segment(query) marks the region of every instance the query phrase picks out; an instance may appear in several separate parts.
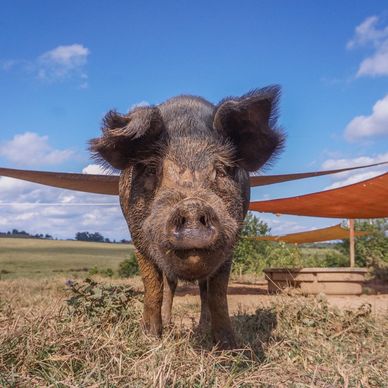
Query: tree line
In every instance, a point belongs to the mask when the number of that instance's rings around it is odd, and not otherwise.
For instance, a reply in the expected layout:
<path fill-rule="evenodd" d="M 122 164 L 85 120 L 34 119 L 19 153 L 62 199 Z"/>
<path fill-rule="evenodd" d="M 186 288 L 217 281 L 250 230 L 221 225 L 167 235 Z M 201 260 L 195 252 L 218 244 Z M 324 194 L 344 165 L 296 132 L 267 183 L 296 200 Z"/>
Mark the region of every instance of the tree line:
<path fill-rule="evenodd" d="M 112 240 L 103 236 L 103 235 L 98 232 L 92 233 L 86 231 L 84 232 L 77 232 L 75 236 L 75 240 L 80 241 L 98 242 L 113 243 L 119 243 L 128 244 L 132 242 L 130 240 L 122 239 L 120 241 Z"/>
<path fill-rule="evenodd" d="M 19 231 L 18 229 L 13 229 L 10 231 L 4 232 L 0 232 L 0 237 L 9 237 L 28 238 L 44 239 L 48 239 L 52 240 L 53 236 L 49 234 L 44 234 L 40 233 L 36 234 L 31 234 L 23 230 Z"/>
<path fill-rule="evenodd" d="M 87 231 L 83 232 L 76 232 L 74 239 L 78 241 L 100 242 L 111 243 L 117 243 L 128 244 L 132 242 L 126 239 L 122 239 L 118 241 L 114 240 L 110 240 L 109 238 L 104 237 L 101 233 L 97 232 L 93 233 Z M 42 239 L 53 240 L 54 239 L 52 235 L 39 233 L 35 234 L 31 234 L 23 230 L 13 229 L 6 232 L 0 232 L 0 237 L 19 238 L 27 238 Z"/>

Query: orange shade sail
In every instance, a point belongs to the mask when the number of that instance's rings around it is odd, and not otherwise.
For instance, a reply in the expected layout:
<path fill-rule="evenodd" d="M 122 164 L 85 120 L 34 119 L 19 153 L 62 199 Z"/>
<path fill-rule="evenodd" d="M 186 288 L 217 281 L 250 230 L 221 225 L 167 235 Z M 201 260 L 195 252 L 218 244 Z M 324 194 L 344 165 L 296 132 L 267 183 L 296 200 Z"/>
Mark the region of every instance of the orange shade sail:
<path fill-rule="evenodd" d="M 270 213 L 320 217 L 358 219 L 367 218 L 379 218 L 388 217 L 388 172 L 379 176 L 354 184 L 335 189 L 299 196 L 272 200 L 250 202 L 249 210 Z"/>
<path fill-rule="evenodd" d="M 0 168 L 0 176 L 4 176 L 28 181 L 54 187 L 99 194 L 119 195 L 119 176 L 111 175 L 96 175 L 75 173 L 53 172 Z M 388 161 L 379 163 L 347 168 L 331 170 L 301 173 L 275 175 L 253 176 L 249 177 L 251 186 L 260 186 L 308 178 L 348 171 L 369 167 L 388 164 Z"/>
<path fill-rule="evenodd" d="M 72 190 L 99 194 L 118 195 L 119 190 L 119 177 L 112 175 L 103 175 L 81 174 L 73 173 L 51 172 L 47 172 L 27 170 L 10 169 L 6 168 L 0 168 L 0 176 L 4 176 L 23 180 L 41 184 L 54 187 Z"/>
<path fill-rule="evenodd" d="M 307 178 L 316 177 L 332 174 L 364 168 L 378 166 L 388 164 L 388 161 L 372 164 L 354 167 L 331 170 L 320 171 L 301 173 L 286 174 L 274 175 L 252 176 L 250 178 L 250 183 L 251 187 L 258 186 L 268 185 L 290 181 L 303 179 Z"/>
<path fill-rule="evenodd" d="M 341 227 L 341 223 L 333 226 L 320 229 L 313 230 L 305 232 L 295 233 L 279 236 L 263 236 L 247 237 L 247 239 L 262 241 L 272 241 L 290 243 L 308 243 L 344 239 L 349 239 L 349 230 Z M 360 236 L 367 235 L 369 232 L 362 231 L 360 232 L 355 232 L 354 236 Z"/>

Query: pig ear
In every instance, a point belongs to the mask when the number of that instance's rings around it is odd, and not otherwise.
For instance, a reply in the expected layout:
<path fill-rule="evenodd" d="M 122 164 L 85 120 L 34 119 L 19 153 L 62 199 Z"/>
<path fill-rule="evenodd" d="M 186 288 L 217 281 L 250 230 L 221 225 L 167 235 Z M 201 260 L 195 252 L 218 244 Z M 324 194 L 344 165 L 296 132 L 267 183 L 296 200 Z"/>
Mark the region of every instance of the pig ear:
<path fill-rule="evenodd" d="M 164 127 L 162 118 L 157 107 L 140 107 L 126 115 L 121 115 L 115 111 L 111 111 L 107 113 L 103 121 L 102 136 L 91 140 L 90 143 L 90 149 L 94 154 L 95 158 L 103 163 L 112 166 L 113 168 L 122 170 L 129 165 L 137 162 L 142 159 L 147 157 L 149 153 L 155 153 L 153 145 L 159 138 Z"/>
<path fill-rule="evenodd" d="M 280 86 L 272 86 L 262 89 L 254 90 L 239 98 L 229 98 L 220 102 L 216 108 L 213 125 L 218 130 L 223 132 L 230 138 L 236 149 L 236 156 L 242 167 L 249 171 L 254 171 L 258 169 L 268 162 L 281 151 L 284 141 L 284 137 L 280 130 L 276 128 L 277 103 L 279 98 L 280 90 Z"/>

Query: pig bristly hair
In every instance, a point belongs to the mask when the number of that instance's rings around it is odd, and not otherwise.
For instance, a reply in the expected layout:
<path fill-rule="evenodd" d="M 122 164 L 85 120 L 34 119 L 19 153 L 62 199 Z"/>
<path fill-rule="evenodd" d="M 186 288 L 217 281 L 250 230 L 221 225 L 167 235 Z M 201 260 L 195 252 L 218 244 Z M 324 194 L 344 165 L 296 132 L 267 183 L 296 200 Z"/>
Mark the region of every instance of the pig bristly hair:
<path fill-rule="evenodd" d="M 230 257 L 250 201 L 249 172 L 254 172 L 270 162 L 281 151 L 285 137 L 277 125 L 277 106 L 280 90 L 276 85 L 262 89 L 256 89 L 240 97 L 230 97 L 223 100 L 216 106 L 199 97 L 181 96 L 173 98 L 157 106 L 139 107 L 124 115 L 112 111 L 107 114 L 103 122 L 101 137 L 91 140 L 90 148 L 97 159 L 122 172 L 120 180 L 120 202 L 134 242 L 141 255 L 149 258 L 165 273 L 171 278 L 178 277 L 185 279 L 203 279 L 213 274 Z M 174 250 L 175 240 L 171 239 L 168 224 L 176 213 L 180 219 L 185 212 L 184 203 L 191 200 L 197 201 L 199 207 L 211 209 L 217 229 L 216 238 L 200 249 Z"/>
<path fill-rule="evenodd" d="M 280 87 L 275 85 L 260 89 L 255 89 L 240 97 L 229 97 L 222 100 L 216 107 L 213 120 L 214 127 L 223 132 L 231 139 L 236 149 L 236 156 L 244 169 L 251 172 L 256 171 L 273 162 L 283 149 L 285 140 L 284 132 L 277 126 L 278 112 L 278 104 L 280 96 Z"/>

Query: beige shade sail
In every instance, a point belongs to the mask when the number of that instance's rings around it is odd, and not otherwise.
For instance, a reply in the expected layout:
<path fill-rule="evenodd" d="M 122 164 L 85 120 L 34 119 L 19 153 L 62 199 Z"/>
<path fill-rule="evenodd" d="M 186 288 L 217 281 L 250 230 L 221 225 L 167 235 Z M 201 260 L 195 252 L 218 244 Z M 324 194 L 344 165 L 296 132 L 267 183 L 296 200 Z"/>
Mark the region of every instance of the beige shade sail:
<path fill-rule="evenodd" d="M 305 232 L 294 233 L 285 235 L 277 236 L 263 236 L 245 237 L 249 239 L 261 241 L 272 241 L 290 243 L 299 243 L 297 244 L 306 243 L 319 242 L 326 241 L 344 239 L 349 239 L 349 230 L 341 227 L 341 223 L 333 226 L 320 229 L 313 230 Z M 362 231 L 360 232 L 355 232 L 354 236 L 360 236 L 367 235 L 369 232 Z"/>
<path fill-rule="evenodd" d="M 388 172 L 373 178 L 357 183 L 339 188 L 300 196 L 270 200 L 250 202 L 249 210 L 269 213 L 334 218 L 346 218 L 350 219 L 363 218 L 379 218 L 388 217 Z"/>
<path fill-rule="evenodd" d="M 73 173 L 51 172 L 34 171 L 3 168 L 0 168 L 0 176 L 4 176 L 23 180 L 41 184 L 54 187 L 72 190 L 99 194 L 118 195 L 119 181 L 119 177 L 112 175 L 103 175 L 81 174 Z"/>
<path fill-rule="evenodd" d="M 340 169 L 319 171 L 302 173 L 285 174 L 277 175 L 250 176 L 250 183 L 251 187 L 258 186 L 268 185 L 307 178 L 316 177 L 348 171 L 355 170 L 363 168 L 372 167 L 381 165 L 388 164 L 388 160 L 384 162 L 378 163 L 360 166 Z"/>

